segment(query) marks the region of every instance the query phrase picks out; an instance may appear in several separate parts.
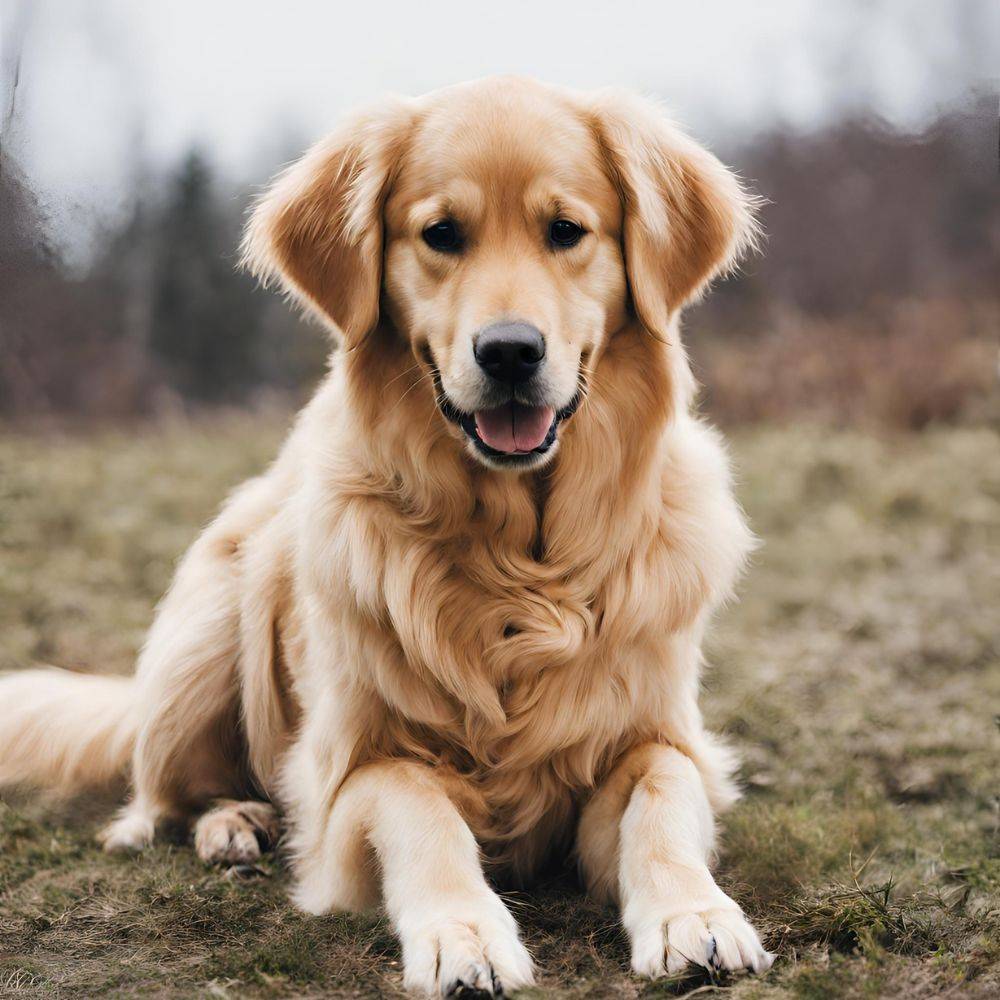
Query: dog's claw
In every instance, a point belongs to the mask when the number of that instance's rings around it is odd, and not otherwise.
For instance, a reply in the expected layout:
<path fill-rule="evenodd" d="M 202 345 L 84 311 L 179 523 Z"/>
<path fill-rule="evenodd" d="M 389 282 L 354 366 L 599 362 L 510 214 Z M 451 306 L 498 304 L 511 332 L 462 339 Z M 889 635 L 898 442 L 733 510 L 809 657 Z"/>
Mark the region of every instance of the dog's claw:
<path fill-rule="evenodd" d="M 486 990 L 461 982 L 457 982 L 450 987 L 445 995 L 448 1000 L 492 1000 L 497 995 L 490 990 Z"/>
<path fill-rule="evenodd" d="M 734 973 L 749 969 L 757 973 L 767 971 L 774 957 L 764 950 L 756 931 L 734 903 L 729 906 L 673 915 L 658 927 L 652 922 L 645 927 L 646 934 L 632 936 L 632 969 L 639 975 L 654 979 L 665 974 L 680 974 L 688 965 L 697 965 L 713 973 Z"/>
<path fill-rule="evenodd" d="M 245 864 L 236 864 L 228 867 L 224 873 L 223 877 L 229 880 L 245 880 L 257 878 L 263 878 L 268 876 L 268 872 L 264 869 L 256 865 L 243 863 Z"/>
<path fill-rule="evenodd" d="M 502 986 L 494 970 L 490 967 L 489 972 L 490 987 L 481 985 L 483 978 L 482 971 L 472 970 L 465 977 L 458 979 L 448 986 L 444 992 L 445 1000 L 502 1000 L 504 995 Z"/>

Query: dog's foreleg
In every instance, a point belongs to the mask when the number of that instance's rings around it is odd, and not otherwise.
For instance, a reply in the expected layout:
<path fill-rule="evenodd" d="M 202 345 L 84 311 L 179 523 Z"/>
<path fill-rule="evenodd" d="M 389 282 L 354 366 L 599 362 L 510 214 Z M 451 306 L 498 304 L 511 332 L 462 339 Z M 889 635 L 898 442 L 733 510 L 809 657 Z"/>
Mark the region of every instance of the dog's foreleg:
<path fill-rule="evenodd" d="M 578 849 L 585 878 L 598 894 L 609 893 L 618 899 L 630 944 L 633 971 L 650 978 L 678 971 L 690 963 L 728 970 L 747 968 L 759 973 L 770 966 L 772 959 L 738 905 L 717 886 L 707 864 L 714 840 L 714 820 L 701 776 L 691 759 L 670 745 L 646 744 L 626 756 L 588 805 L 581 819 Z"/>
<path fill-rule="evenodd" d="M 312 913 L 354 907 L 363 896 L 362 883 L 372 875 L 366 857 L 381 869 L 384 904 L 402 943 L 405 987 L 415 991 L 439 996 L 494 996 L 532 982 L 532 963 L 507 908 L 485 880 L 474 835 L 447 794 L 441 781 L 428 766 L 410 761 L 384 761 L 363 766 L 351 774 L 336 795 L 324 835 L 323 854 L 300 843 L 306 864 L 298 870 L 297 902 Z"/>

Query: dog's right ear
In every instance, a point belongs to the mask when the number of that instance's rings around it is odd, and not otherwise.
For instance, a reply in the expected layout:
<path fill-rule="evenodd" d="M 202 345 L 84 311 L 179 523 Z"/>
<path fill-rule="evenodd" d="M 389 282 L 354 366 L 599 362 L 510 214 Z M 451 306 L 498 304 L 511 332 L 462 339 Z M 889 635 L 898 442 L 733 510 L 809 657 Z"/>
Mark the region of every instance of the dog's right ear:
<path fill-rule="evenodd" d="M 345 122 L 332 136 L 318 143 L 276 178 L 254 207 L 242 243 L 242 263 L 265 284 L 275 278 L 294 299 L 334 328 L 348 348 L 359 343 L 378 321 L 382 271 L 383 235 L 382 206 L 414 119 L 411 105 L 403 100 L 394 100 Z"/>

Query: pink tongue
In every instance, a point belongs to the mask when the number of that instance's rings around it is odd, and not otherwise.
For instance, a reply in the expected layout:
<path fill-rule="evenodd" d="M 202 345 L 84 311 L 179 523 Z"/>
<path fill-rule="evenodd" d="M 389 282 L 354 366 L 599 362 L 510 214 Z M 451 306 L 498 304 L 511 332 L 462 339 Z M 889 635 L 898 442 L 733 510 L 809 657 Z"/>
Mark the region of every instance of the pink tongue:
<path fill-rule="evenodd" d="M 494 409 L 475 412 L 476 429 L 481 439 L 494 450 L 506 453 L 529 452 L 540 446 L 544 442 L 555 415 L 552 407 L 538 406 L 525 406 L 515 401 Z"/>

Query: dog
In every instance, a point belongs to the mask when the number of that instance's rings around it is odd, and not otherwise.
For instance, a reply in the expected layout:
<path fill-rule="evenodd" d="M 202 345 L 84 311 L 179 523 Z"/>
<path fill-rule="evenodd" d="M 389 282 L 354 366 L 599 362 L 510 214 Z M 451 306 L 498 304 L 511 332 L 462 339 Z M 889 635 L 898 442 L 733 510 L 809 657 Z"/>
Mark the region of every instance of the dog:
<path fill-rule="evenodd" d="M 533 965 L 495 880 L 527 881 L 550 861 L 575 857 L 589 893 L 619 905 L 635 974 L 653 978 L 689 965 L 762 972 L 773 961 L 751 924 L 710 873 L 716 814 L 737 798 L 734 752 L 704 728 L 698 702 L 702 639 L 714 608 L 730 594 L 754 542 L 733 494 L 722 439 L 694 413 L 695 385 L 679 334 L 679 313 L 756 240 L 755 200 L 728 169 L 643 98 L 616 91 L 584 93 L 500 77 L 382 103 L 357 115 L 281 174 L 252 209 L 243 249 L 246 263 L 265 283 L 273 281 L 333 332 L 329 372 L 267 472 L 240 487 L 186 554 L 156 615 L 133 679 L 28 669 L 0 680 L 0 783 L 31 783 L 72 792 L 130 770 L 132 798 L 101 836 L 107 850 L 141 850 L 165 820 L 192 819 L 195 850 L 207 863 L 249 863 L 277 837 L 280 806 L 298 906 L 315 915 L 384 905 L 402 945 L 405 988 L 430 995 L 497 996 L 532 983 Z"/>

